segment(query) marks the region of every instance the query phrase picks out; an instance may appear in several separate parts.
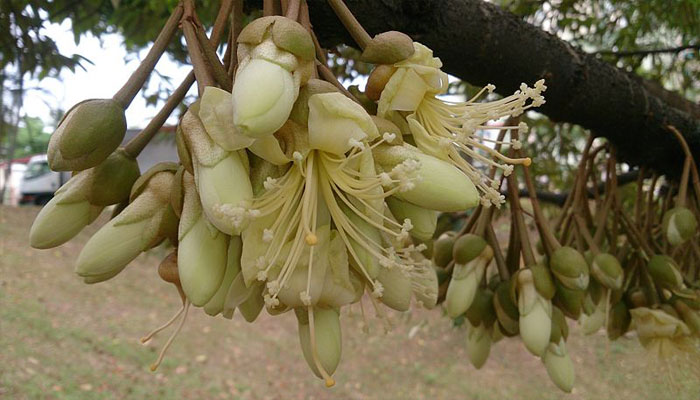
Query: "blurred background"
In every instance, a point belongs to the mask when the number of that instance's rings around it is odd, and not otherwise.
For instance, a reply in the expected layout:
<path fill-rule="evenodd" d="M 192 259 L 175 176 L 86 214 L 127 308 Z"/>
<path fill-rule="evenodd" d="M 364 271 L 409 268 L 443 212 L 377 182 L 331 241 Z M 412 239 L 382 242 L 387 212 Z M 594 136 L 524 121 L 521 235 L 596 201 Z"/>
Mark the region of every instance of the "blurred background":
<path fill-rule="evenodd" d="M 343 362 L 337 374 L 338 386 L 329 390 L 311 376 L 299 350 L 295 320 L 290 314 L 272 321 L 265 314 L 252 326 L 237 315 L 231 321 L 193 313 L 158 373 L 147 369 L 165 339 L 159 336 L 143 347 L 137 339 L 175 313 L 179 301 L 168 285 L 157 278 L 155 268 L 167 250 L 159 249 L 141 257 L 108 285 L 85 286 L 72 272 L 73 262 L 83 244 L 107 216 L 81 233 L 80 238 L 58 248 L 39 252 L 28 247 L 28 230 L 39 209 L 70 176 L 49 171 L 45 154 L 51 132 L 67 109 L 83 99 L 112 97 L 134 70 L 178 1 L 96 0 L 36 0 L 32 1 L 4 0 L 0 3 L 0 252 L 0 398 L 64 398 L 68 399 L 117 398 L 239 398 L 243 399 L 316 398 L 385 399 L 390 392 L 399 398 L 540 399 L 698 399 L 700 383 L 647 357 L 632 336 L 609 344 L 602 334 L 585 337 L 573 326 L 569 348 L 578 374 L 573 395 L 562 395 L 546 376 L 543 366 L 516 341 L 499 341 L 485 367 L 477 371 L 469 364 L 464 347 L 466 334 L 438 311 L 390 315 L 392 329 L 386 334 L 382 322 L 370 316 L 370 334 L 364 334 L 359 307 L 344 315 Z M 645 86 L 669 89 L 678 100 L 697 104 L 700 97 L 700 7 L 696 0 L 543 0 L 495 0 L 497 4 L 537 26 L 644 80 Z M 525 139 L 542 192 L 565 193 L 570 187 L 588 133 L 580 126 L 552 121 L 532 111 L 523 118 L 532 128 Z M 182 37 L 174 42 L 127 113 L 129 128 L 125 141 L 142 129 L 190 70 Z M 359 61 L 356 49 L 343 46 L 331 50 L 330 66 L 346 86 L 363 89 L 370 66 Z M 181 110 L 175 113 L 138 159 L 142 172 L 159 161 L 177 160 L 173 131 Z M 470 98 L 479 89 L 452 76 L 449 95 L 457 99 Z M 198 0 L 198 13 L 204 24 L 210 26 L 219 1 Z M 249 17 L 260 15 L 258 10 L 249 9 Z"/>

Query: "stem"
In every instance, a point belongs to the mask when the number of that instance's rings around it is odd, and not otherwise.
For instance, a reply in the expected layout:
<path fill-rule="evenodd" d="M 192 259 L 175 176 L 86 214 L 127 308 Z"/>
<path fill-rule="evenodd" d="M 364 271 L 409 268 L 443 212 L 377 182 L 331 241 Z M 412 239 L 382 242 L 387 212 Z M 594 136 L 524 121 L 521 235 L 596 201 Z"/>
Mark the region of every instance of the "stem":
<path fill-rule="evenodd" d="M 140 90 L 169 44 L 178 28 L 179 22 L 183 14 L 183 6 L 180 1 L 176 7 L 163 28 L 155 40 L 147 55 L 125 84 L 112 98 L 121 104 L 124 109 L 127 109 L 134 98 Z"/>
<path fill-rule="evenodd" d="M 198 86 L 199 97 L 201 97 L 206 86 L 214 86 L 215 82 L 208 64 L 204 58 L 203 51 L 199 45 L 196 35 L 194 24 L 191 20 L 186 20 L 182 22 L 182 27 L 187 45 L 188 52 L 192 63 Z"/>
<path fill-rule="evenodd" d="M 231 24 L 231 39 L 230 43 L 231 49 L 231 60 L 228 69 L 228 75 L 232 80 L 238 63 L 237 50 L 237 39 L 243 27 L 243 0 L 234 0 L 234 6 L 232 11 Z"/>
<path fill-rule="evenodd" d="M 195 29 L 196 38 L 204 56 L 205 60 L 211 71 L 216 82 L 225 90 L 231 92 L 232 88 L 232 82 L 229 80 L 227 71 L 221 63 L 219 58 L 202 29 Z"/>
<path fill-rule="evenodd" d="M 512 217 L 515 223 L 521 245 L 521 250 L 523 257 L 526 266 L 531 266 L 536 264 L 536 260 L 532 249 L 528 231 L 523 216 L 520 204 L 517 188 L 517 184 L 515 180 L 515 176 L 512 174 L 507 178 L 508 192 L 513 194 L 510 197 L 512 212 Z"/>
<path fill-rule="evenodd" d="M 336 15 L 350 34 L 361 50 L 364 50 L 371 41 L 371 37 L 358 21 L 342 0 L 328 0 L 329 5 L 332 7 Z"/>
<path fill-rule="evenodd" d="M 191 86 L 194 82 L 194 73 L 190 72 L 185 79 L 171 95 L 161 109 L 142 131 L 133 138 L 125 145 L 124 150 L 128 156 L 134 159 L 137 157 L 160 129 L 176 107 L 180 104 Z"/>
<path fill-rule="evenodd" d="M 693 156 L 687 143 L 682 134 L 672 125 L 668 125 L 666 128 L 672 132 L 676 137 L 681 145 L 685 154 L 685 159 L 681 177 L 678 198 L 676 203 L 678 207 L 684 207 L 685 205 L 689 175 L 690 170 L 694 163 Z M 697 169 L 694 172 L 694 178 L 697 173 Z M 698 195 L 697 188 L 696 186 L 696 195 Z"/>
<path fill-rule="evenodd" d="M 486 239 L 489 244 L 494 250 L 494 257 L 501 280 L 505 281 L 510 278 L 510 274 L 506 265 L 500 245 L 491 224 L 488 224 L 486 228 Z"/>
<path fill-rule="evenodd" d="M 281 14 L 281 7 L 279 1 L 271 0 L 264 0 L 263 3 L 263 16 L 270 16 L 277 15 Z"/>
<path fill-rule="evenodd" d="M 339 91 L 352 100 L 361 105 L 360 101 L 345 88 L 338 80 L 332 72 L 326 65 L 322 64 L 317 60 L 316 62 L 316 66 L 320 74 L 321 78 L 334 85 Z"/>
<path fill-rule="evenodd" d="M 299 18 L 301 1 L 299 0 L 290 0 L 287 6 L 285 13 L 285 17 L 296 21 Z"/>

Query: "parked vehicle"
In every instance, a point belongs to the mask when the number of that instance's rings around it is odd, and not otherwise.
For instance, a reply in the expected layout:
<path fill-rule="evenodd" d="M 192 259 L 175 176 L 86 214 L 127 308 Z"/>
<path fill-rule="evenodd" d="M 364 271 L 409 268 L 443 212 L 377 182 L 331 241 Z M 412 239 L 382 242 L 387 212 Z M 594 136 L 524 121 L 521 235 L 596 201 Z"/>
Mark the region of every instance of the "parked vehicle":
<path fill-rule="evenodd" d="M 42 155 L 32 156 L 27 165 L 24 175 L 20 184 L 20 190 L 21 196 L 19 204 L 29 204 L 44 205 L 52 198 L 56 190 L 69 180 L 70 176 L 70 172 L 57 172 L 51 171 L 48 165 L 47 155 Z"/>

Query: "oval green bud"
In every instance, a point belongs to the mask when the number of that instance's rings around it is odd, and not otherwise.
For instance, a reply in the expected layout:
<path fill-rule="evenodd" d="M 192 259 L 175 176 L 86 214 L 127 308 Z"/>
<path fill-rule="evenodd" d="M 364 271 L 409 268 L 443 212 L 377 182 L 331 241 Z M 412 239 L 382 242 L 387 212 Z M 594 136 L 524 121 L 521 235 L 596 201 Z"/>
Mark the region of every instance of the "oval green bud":
<path fill-rule="evenodd" d="M 524 269 L 517 275 L 518 291 L 518 297 L 519 323 L 520 335 L 527 349 L 534 355 L 541 356 L 544 354 L 550 339 L 551 331 L 552 306 L 551 302 L 540 295 L 535 288 L 532 272 L 528 269 Z"/>
<path fill-rule="evenodd" d="M 479 369 L 484 365 L 488 358 L 492 342 L 491 336 L 489 330 L 483 325 L 477 325 L 475 326 L 469 326 L 467 334 L 467 351 L 470 361 L 475 368 Z"/>
<path fill-rule="evenodd" d="M 235 277 L 240 274 L 240 259 L 242 248 L 242 242 L 239 236 L 230 237 L 227 253 L 227 259 L 225 273 L 220 285 L 216 292 L 209 301 L 205 304 L 203 308 L 206 313 L 211 316 L 215 316 L 223 311 L 225 302 L 228 292 Z"/>
<path fill-rule="evenodd" d="M 452 261 L 453 257 L 453 247 L 456 240 L 456 236 L 454 232 L 444 232 L 439 238 L 434 241 L 433 248 L 433 261 L 437 267 L 444 268 Z"/>
<path fill-rule="evenodd" d="M 519 319 L 519 314 L 517 305 L 511 299 L 510 293 L 511 281 L 505 281 L 500 283 L 496 290 L 495 294 L 493 298 L 494 309 L 500 325 L 503 329 L 503 333 L 509 335 L 516 335 L 519 331 L 518 323 Z"/>
<path fill-rule="evenodd" d="M 544 363 L 548 374 L 553 383 L 563 391 L 569 393 L 572 391 L 575 378 L 573 363 L 567 351 L 563 338 L 557 343 L 550 343 L 543 357 L 543 363 Z"/>
<path fill-rule="evenodd" d="M 90 99 L 77 104 L 66 113 L 59 123 L 57 129 L 51 136 L 48 149 L 48 161 L 52 170 L 59 171 L 82 170 L 96 166 L 107 158 L 119 145 L 123 139 L 126 131 L 126 120 L 123 107 L 116 101 L 112 99 Z"/>
<path fill-rule="evenodd" d="M 487 245 L 486 241 L 481 237 L 473 234 L 466 234 L 461 236 L 455 241 L 453 249 L 453 258 L 456 264 L 466 264 L 480 255 L 486 247 Z"/>
<path fill-rule="evenodd" d="M 697 219 L 692 211 L 685 207 L 675 207 L 665 213 L 662 223 L 663 231 L 666 238 L 673 247 L 681 244 L 694 236 L 697 230 Z"/>
<path fill-rule="evenodd" d="M 618 290 L 622 287 L 624 276 L 622 267 L 616 257 L 607 253 L 600 253 L 594 257 L 591 266 L 591 273 L 598 282 L 610 289 Z"/>
<path fill-rule="evenodd" d="M 630 326 L 631 318 L 628 308 L 624 301 L 620 301 L 613 305 L 610 310 L 607 327 L 608 338 L 611 340 L 615 340 L 626 333 Z"/>
<path fill-rule="evenodd" d="M 313 326 L 314 339 L 311 338 L 311 330 L 310 317 L 305 309 L 295 309 L 295 313 L 298 321 L 298 332 L 301 346 L 304 358 L 312 371 L 318 377 L 322 379 L 326 379 L 316 366 L 318 362 L 327 375 L 332 375 L 335 371 L 340 361 L 342 350 L 342 343 L 341 330 L 339 318 L 339 312 L 334 309 L 330 309 L 318 307 L 312 308 L 313 316 Z"/>
<path fill-rule="evenodd" d="M 413 41 L 409 36 L 401 32 L 395 31 L 388 31 L 376 35 L 367 45 L 363 51 L 361 56 L 361 60 L 372 64 L 393 64 L 408 58 L 414 53 Z"/>
<path fill-rule="evenodd" d="M 588 287 L 589 279 L 589 270 L 587 262 L 580 252 L 568 246 L 564 246 L 554 251 L 551 256 L 550 263 L 550 267 L 552 272 L 559 281 L 567 288 L 574 290 L 584 290 Z"/>
<path fill-rule="evenodd" d="M 582 310 L 584 296 L 586 292 L 579 290 L 573 290 L 566 287 L 558 281 L 555 282 L 556 292 L 553 301 L 566 315 L 573 319 L 578 320 L 581 314 Z"/>
<path fill-rule="evenodd" d="M 380 268 L 377 277 L 383 288 L 382 295 L 378 298 L 382 303 L 395 310 L 400 311 L 406 311 L 409 309 L 412 296 L 412 289 L 411 280 L 409 276 L 398 268 L 394 267 L 390 268 Z"/>
<path fill-rule="evenodd" d="M 683 279 L 675 262 L 671 257 L 664 255 L 653 255 L 646 266 L 655 283 L 666 289 L 680 289 L 683 283 Z"/>
<path fill-rule="evenodd" d="M 551 300 L 554 296 L 556 291 L 553 279 L 549 270 L 545 265 L 541 264 L 537 264 L 528 268 L 533 272 L 533 276 L 535 287 L 540 295 L 547 299 Z"/>
<path fill-rule="evenodd" d="M 409 219 L 413 228 L 409 232 L 412 237 L 422 241 L 427 241 L 432 238 L 436 228 L 439 212 L 432 210 L 423 208 L 390 196 L 384 199 L 393 216 L 399 221 L 403 221 Z"/>

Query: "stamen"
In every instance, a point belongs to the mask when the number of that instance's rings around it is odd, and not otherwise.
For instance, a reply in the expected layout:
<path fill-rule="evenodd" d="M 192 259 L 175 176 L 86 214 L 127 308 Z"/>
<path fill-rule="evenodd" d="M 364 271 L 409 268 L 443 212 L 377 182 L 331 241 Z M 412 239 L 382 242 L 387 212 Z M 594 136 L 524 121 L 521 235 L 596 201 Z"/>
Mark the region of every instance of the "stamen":
<path fill-rule="evenodd" d="M 185 304 L 183 303 L 182 307 L 180 307 L 178 311 L 165 323 L 159 327 L 156 328 L 149 333 L 145 336 L 140 339 L 140 343 L 144 344 L 151 340 L 155 335 L 168 327 L 174 322 L 175 322 L 185 309 Z"/>
<path fill-rule="evenodd" d="M 157 370 L 162 361 L 164 357 L 166 352 L 171 345 L 175 338 L 181 330 L 186 320 L 190 304 L 189 300 L 186 300 L 184 308 L 184 313 L 180 322 L 175 331 L 171 335 L 166 343 L 163 347 L 156 361 L 150 366 L 150 370 L 153 371 Z"/>

